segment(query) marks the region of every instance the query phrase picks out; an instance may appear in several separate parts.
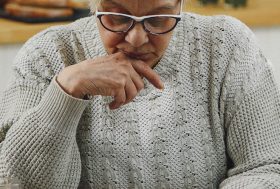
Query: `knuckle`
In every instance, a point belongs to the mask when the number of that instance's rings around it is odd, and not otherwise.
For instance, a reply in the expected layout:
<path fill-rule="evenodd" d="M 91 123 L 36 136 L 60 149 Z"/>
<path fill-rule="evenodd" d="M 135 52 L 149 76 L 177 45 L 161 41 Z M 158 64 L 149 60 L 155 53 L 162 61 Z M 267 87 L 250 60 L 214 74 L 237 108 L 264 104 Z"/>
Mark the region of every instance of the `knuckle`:
<path fill-rule="evenodd" d="M 123 88 L 125 86 L 126 82 L 126 81 L 125 77 L 123 77 L 119 78 L 119 79 L 115 81 L 117 88 Z"/>
<path fill-rule="evenodd" d="M 136 90 L 132 93 L 132 99 L 136 97 L 138 93 Z"/>
<path fill-rule="evenodd" d="M 132 67 L 132 66 L 129 60 L 124 60 L 122 61 L 122 65 L 126 70 L 130 70 Z"/>
<path fill-rule="evenodd" d="M 134 92 L 130 92 L 132 93 L 128 96 L 127 101 L 130 102 L 137 96 L 137 91 L 132 91 Z"/>
<path fill-rule="evenodd" d="M 126 104 L 132 101 L 134 99 L 132 97 L 128 97 L 125 103 Z"/>
<path fill-rule="evenodd" d="M 114 54 L 114 60 L 115 58 L 116 62 L 120 62 L 118 61 L 121 60 L 125 59 L 125 57 L 124 53 L 120 52 Z"/>
<path fill-rule="evenodd" d="M 145 85 L 144 86 L 144 82 L 141 82 L 139 85 L 139 91 L 144 89 Z"/>
<path fill-rule="evenodd" d="M 121 68 L 119 72 L 119 74 L 121 78 L 125 78 L 125 79 L 129 77 L 129 74 L 130 76 L 128 69 L 127 71 L 127 66 L 126 68 L 125 66 Z"/>
<path fill-rule="evenodd" d="M 125 103 L 125 99 L 124 98 L 120 98 L 116 101 L 117 103 L 117 104 L 121 105 Z"/>
<path fill-rule="evenodd" d="M 148 73 L 150 71 L 150 67 L 148 65 L 141 63 L 143 64 L 139 64 L 141 65 L 141 69 L 142 69 L 144 73 Z"/>
<path fill-rule="evenodd" d="M 149 69 L 150 68 L 147 64 L 143 63 L 139 63 L 143 70 L 144 69 Z"/>

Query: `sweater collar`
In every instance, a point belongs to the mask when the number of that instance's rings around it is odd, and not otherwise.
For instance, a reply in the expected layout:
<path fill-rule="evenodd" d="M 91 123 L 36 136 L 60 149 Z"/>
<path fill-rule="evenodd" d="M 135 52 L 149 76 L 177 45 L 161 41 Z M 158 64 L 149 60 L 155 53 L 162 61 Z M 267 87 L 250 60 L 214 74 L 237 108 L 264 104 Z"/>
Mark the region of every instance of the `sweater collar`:
<path fill-rule="evenodd" d="M 153 68 L 159 75 L 163 81 L 163 82 L 169 79 L 174 74 L 179 73 L 177 68 L 180 58 L 183 47 L 184 32 L 183 21 L 181 21 L 174 30 L 169 44 L 162 58 L 158 64 Z M 83 44 L 85 47 L 85 54 L 87 59 L 92 59 L 96 57 L 108 55 L 107 54 L 99 33 L 97 25 L 95 16 L 91 16 L 88 21 L 83 32 Z"/>

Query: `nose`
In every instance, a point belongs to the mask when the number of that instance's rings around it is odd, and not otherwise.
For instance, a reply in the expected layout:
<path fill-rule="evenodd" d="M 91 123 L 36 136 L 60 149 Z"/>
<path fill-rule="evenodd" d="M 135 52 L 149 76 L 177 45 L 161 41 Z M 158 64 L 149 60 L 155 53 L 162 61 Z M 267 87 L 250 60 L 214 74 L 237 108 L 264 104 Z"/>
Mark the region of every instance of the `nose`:
<path fill-rule="evenodd" d="M 141 24 L 142 23 L 136 23 L 136 25 L 126 34 L 125 39 L 127 42 L 131 44 L 131 46 L 136 47 L 140 47 L 146 43 L 150 42 L 149 41 L 148 34 L 144 29 Z"/>

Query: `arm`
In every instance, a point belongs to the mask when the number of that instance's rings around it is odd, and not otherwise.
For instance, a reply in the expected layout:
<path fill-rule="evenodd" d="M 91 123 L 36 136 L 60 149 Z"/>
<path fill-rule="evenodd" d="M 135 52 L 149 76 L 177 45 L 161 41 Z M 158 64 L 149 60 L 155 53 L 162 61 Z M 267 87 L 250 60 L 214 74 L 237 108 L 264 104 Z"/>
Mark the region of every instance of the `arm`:
<path fill-rule="evenodd" d="M 69 65 L 68 61 L 70 52 L 67 55 L 67 50 L 59 50 L 67 45 L 59 41 L 60 38 L 53 39 L 51 34 L 52 38 L 41 41 L 37 39 L 35 44 L 39 43 L 45 46 L 31 48 L 28 52 L 24 49 L 18 59 L 17 66 L 18 73 L 14 82 L 4 99 L 3 108 L 0 112 L 1 128 L 9 129 L 1 148 L 0 174 L 4 175 L 6 174 L 15 176 L 21 180 L 26 188 L 53 188 L 76 188 L 79 182 L 81 169 L 81 163 L 80 156 L 76 142 L 76 132 L 79 120 L 88 102 L 83 100 L 78 100 L 88 94 L 93 95 L 114 96 L 114 100 L 108 105 L 112 109 L 116 109 L 123 105 L 132 101 L 139 91 L 144 88 L 144 83 L 140 75 L 148 79 L 156 88 L 162 88 L 162 82 L 159 77 L 149 66 L 138 60 L 132 60 L 122 53 L 118 53 L 101 57 L 97 57 L 91 60 L 75 60 L 73 65 L 69 66 L 59 73 L 62 63 Z M 41 49 L 50 50 L 49 55 L 44 54 Z M 12 111 L 22 109 L 13 116 Z M 51 48 L 52 44 L 58 44 L 58 47 L 55 46 Z M 56 80 L 51 78 L 58 74 Z M 57 52 L 61 53 L 66 52 L 63 56 Z M 11 95 L 14 91 L 16 96 Z"/>
<path fill-rule="evenodd" d="M 0 177 L 7 176 L 17 177 L 21 181 L 25 188 L 40 189 L 50 188 L 54 189 L 63 188 L 76 189 L 79 183 L 81 171 L 81 162 L 76 140 L 76 131 L 79 120 L 88 102 L 71 97 L 62 91 L 55 81 L 48 78 L 54 78 L 54 73 L 46 57 L 49 56 L 43 53 L 38 46 L 34 45 L 46 40 L 36 38 L 23 48 L 16 59 L 14 71 L 14 78 L 10 86 L 5 92 L 0 105 Z M 45 73 L 53 73 L 47 76 Z M 40 66 L 41 73 L 38 68 Z"/>
<path fill-rule="evenodd" d="M 262 81 L 250 94 L 246 95 L 234 116 L 227 130 L 227 146 L 229 155 L 234 164 L 233 168 L 229 170 L 228 174 L 229 178 L 224 181 L 221 185 L 221 189 L 252 188 L 280 188 L 280 99 L 277 84 L 272 79 L 272 74 L 268 69 L 261 79 Z"/>
<path fill-rule="evenodd" d="M 244 32 L 241 37 L 234 53 L 229 72 L 231 79 L 226 81 L 228 88 L 228 99 L 225 111 L 227 115 L 225 120 L 227 152 L 233 165 L 228 172 L 228 178 L 223 181 L 220 186 L 221 189 L 271 189 L 280 188 L 280 100 L 279 89 L 267 60 L 266 60 L 257 46 L 251 32 L 245 27 L 241 27 L 240 31 Z M 234 102 L 231 102 L 234 97 Z"/>

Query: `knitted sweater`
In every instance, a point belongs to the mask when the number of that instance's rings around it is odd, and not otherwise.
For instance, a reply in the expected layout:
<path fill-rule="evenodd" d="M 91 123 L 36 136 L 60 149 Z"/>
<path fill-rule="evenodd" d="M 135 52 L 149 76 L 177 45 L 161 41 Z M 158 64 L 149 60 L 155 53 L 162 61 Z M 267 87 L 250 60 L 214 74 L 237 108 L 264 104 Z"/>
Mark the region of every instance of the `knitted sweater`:
<path fill-rule="evenodd" d="M 74 98 L 64 92 L 55 81 L 56 76 L 64 67 L 106 54 L 97 29 L 96 21 L 93 16 L 79 20 L 69 25 L 54 27 L 40 33 L 27 42 L 16 57 L 13 69 L 13 78 L 9 86 L 5 91 L 0 106 L 0 177 L 9 176 L 17 177 L 22 183 L 25 189 L 108 189 L 142 188 L 153 189 L 211 188 L 232 189 L 280 188 L 280 95 L 269 64 L 257 44 L 252 33 L 244 24 L 230 17 L 222 16 L 209 17 L 186 13 L 175 30 L 164 56 L 154 69 L 159 74 L 166 88 L 162 91 L 156 89 L 145 79 L 145 87 L 132 102 L 116 110 L 110 110 L 107 105 L 112 99 L 108 97 L 96 96 L 90 100 L 83 100 Z"/>

